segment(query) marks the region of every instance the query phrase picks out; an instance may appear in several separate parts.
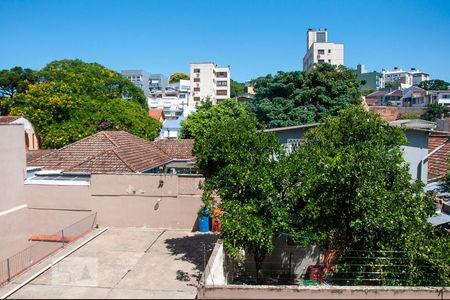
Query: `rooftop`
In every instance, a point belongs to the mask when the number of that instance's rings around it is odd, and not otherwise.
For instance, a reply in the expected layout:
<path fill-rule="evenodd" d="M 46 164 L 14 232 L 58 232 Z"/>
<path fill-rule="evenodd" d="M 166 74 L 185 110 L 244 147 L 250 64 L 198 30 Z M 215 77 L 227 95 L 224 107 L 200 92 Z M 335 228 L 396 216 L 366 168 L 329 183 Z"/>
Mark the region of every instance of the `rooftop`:
<path fill-rule="evenodd" d="M 28 162 L 28 167 L 40 167 L 52 170 L 62 170 L 66 172 L 109 173 L 140 173 L 167 163 L 173 160 L 180 159 L 193 158 L 186 153 L 192 152 L 192 142 L 186 142 L 182 140 L 177 140 L 171 141 L 172 145 L 146 141 L 129 133 L 122 131 L 103 131 L 34 159 Z M 180 143 L 183 147 L 177 147 Z"/>

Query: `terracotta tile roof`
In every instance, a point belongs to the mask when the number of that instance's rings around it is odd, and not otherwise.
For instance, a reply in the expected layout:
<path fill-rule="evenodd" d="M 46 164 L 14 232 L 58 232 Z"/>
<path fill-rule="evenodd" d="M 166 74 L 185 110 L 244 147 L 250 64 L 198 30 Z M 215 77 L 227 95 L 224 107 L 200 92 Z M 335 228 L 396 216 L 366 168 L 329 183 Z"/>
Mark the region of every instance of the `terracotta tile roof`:
<path fill-rule="evenodd" d="M 0 116 L 0 124 L 9 124 L 21 118 L 21 116 Z"/>
<path fill-rule="evenodd" d="M 190 160 L 194 159 L 193 148 L 194 140 L 188 139 L 176 139 L 172 140 L 159 140 L 154 142 L 157 147 L 164 152 L 173 159 L 186 159 Z"/>
<path fill-rule="evenodd" d="M 53 149 L 42 149 L 38 150 L 30 150 L 26 152 L 26 157 L 27 163 L 29 163 L 50 153 L 55 150 Z"/>
<path fill-rule="evenodd" d="M 153 118 L 159 121 L 161 118 L 162 116 L 163 118 L 164 113 L 163 109 L 151 109 L 148 111 L 148 115 Z"/>
<path fill-rule="evenodd" d="M 41 167 L 54 170 L 59 169 L 68 172 L 72 171 L 94 173 L 116 173 L 141 172 L 161 165 L 171 161 L 171 157 L 157 147 L 155 143 L 144 140 L 124 131 L 103 131 L 54 151 L 48 154 L 29 162 L 29 166 Z"/>
<path fill-rule="evenodd" d="M 441 145 L 446 144 L 432 155 L 429 157 L 428 164 L 428 181 L 433 181 L 439 179 L 447 174 L 449 168 L 448 164 L 448 160 L 450 157 L 450 133 L 431 133 L 429 137 L 429 154 L 434 150 Z"/>

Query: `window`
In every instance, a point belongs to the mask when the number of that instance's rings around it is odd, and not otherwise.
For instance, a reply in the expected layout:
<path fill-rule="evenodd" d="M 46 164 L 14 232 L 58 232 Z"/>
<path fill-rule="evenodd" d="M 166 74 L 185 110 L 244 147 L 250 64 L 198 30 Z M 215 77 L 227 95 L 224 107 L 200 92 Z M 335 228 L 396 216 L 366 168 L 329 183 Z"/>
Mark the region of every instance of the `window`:
<path fill-rule="evenodd" d="M 328 53 L 330 54 L 331 53 L 331 49 L 328 49 Z"/>
<path fill-rule="evenodd" d="M 216 95 L 227 95 L 228 93 L 228 91 L 226 90 L 217 90 L 216 93 Z"/>
<path fill-rule="evenodd" d="M 194 78 L 194 80 L 192 81 L 196 82 L 200 82 L 200 78 Z"/>
<path fill-rule="evenodd" d="M 217 86 L 227 86 L 227 83 L 229 82 L 225 81 L 217 81 Z"/>
<path fill-rule="evenodd" d="M 328 62 L 331 63 L 331 59 L 328 59 Z"/>
<path fill-rule="evenodd" d="M 216 75 L 216 77 L 221 78 L 227 78 L 227 72 L 217 72 Z"/>
<path fill-rule="evenodd" d="M 318 62 L 320 64 L 325 62 L 325 60 L 321 59 L 319 59 Z"/>
<path fill-rule="evenodd" d="M 283 145 L 287 153 L 291 153 L 295 151 L 303 145 L 303 139 L 287 139 L 287 143 Z"/>
<path fill-rule="evenodd" d="M 450 94 L 445 94 L 441 97 L 444 99 L 450 99 Z"/>
<path fill-rule="evenodd" d="M 326 41 L 326 33 L 324 32 L 317 32 L 316 37 L 318 43 L 325 43 Z"/>
<path fill-rule="evenodd" d="M 319 55 L 321 55 L 325 54 L 325 50 L 323 49 L 319 49 L 318 52 Z"/>
<path fill-rule="evenodd" d="M 200 88 L 198 87 L 194 87 L 194 92 L 200 92 Z"/>
<path fill-rule="evenodd" d="M 200 97 L 194 97 L 194 101 L 200 101 Z"/>
<path fill-rule="evenodd" d="M 194 69 L 193 72 L 194 73 L 200 73 L 200 69 L 196 68 L 198 69 Z"/>

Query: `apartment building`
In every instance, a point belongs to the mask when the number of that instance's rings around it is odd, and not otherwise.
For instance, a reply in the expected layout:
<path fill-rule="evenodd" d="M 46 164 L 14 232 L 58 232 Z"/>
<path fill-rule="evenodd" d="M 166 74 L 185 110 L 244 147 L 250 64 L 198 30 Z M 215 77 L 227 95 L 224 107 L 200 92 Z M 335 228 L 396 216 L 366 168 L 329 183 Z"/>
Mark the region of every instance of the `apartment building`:
<path fill-rule="evenodd" d="M 214 105 L 225 99 L 230 98 L 230 66 L 224 67 L 220 67 L 211 62 L 202 62 L 198 63 L 190 63 L 190 73 L 191 95 L 189 105 L 195 107 L 204 99 L 209 98 Z"/>
<path fill-rule="evenodd" d="M 430 103 L 435 103 L 446 106 L 446 107 L 450 107 L 450 89 L 448 90 L 433 90 L 427 91 L 427 96 L 429 104 Z"/>
<path fill-rule="evenodd" d="M 412 68 L 408 71 L 395 67 L 393 70 L 389 71 L 383 70 L 382 72 L 386 83 L 388 82 L 401 84 L 412 85 L 416 85 L 425 80 L 429 80 L 429 74 L 421 71 L 415 68 Z"/>
<path fill-rule="evenodd" d="M 150 74 L 149 77 L 149 87 L 150 91 L 157 90 L 164 90 L 168 85 L 168 79 L 165 75 L 161 74 Z"/>
<path fill-rule="evenodd" d="M 319 30 L 308 29 L 307 34 L 306 53 L 303 59 L 303 70 L 308 71 L 312 69 L 315 64 L 328 63 L 334 65 L 344 65 L 344 44 L 340 44 L 328 42 L 328 33 L 327 29 L 317 29 Z"/>
<path fill-rule="evenodd" d="M 383 74 L 379 72 L 375 71 L 371 72 L 368 72 L 363 64 L 359 64 L 358 63 L 356 72 L 359 79 L 365 81 L 365 84 L 361 86 L 361 90 L 377 90 L 381 89 L 385 87 Z"/>
<path fill-rule="evenodd" d="M 122 76 L 123 76 L 130 80 L 133 84 L 143 90 L 144 94 L 148 97 L 150 93 L 149 83 L 150 79 L 150 75 L 149 73 L 142 70 L 124 70 L 121 72 Z"/>

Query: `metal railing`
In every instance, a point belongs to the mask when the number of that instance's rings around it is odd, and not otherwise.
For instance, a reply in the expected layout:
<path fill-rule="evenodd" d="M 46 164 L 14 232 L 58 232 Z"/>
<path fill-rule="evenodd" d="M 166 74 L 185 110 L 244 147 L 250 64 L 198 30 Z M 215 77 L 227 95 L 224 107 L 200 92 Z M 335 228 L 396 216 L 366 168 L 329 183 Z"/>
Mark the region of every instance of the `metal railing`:
<path fill-rule="evenodd" d="M 38 236 L 34 238 L 38 239 L 32 245 L 10 257 L 0 262 L 0 286 L 1 286 L 10 281 L 30 268 L 56 252 L 72 242 L 82 237 L 91 231 L 95 224 L 97 214 L 94 213 L 63 229 L 52 235 Z"/>

